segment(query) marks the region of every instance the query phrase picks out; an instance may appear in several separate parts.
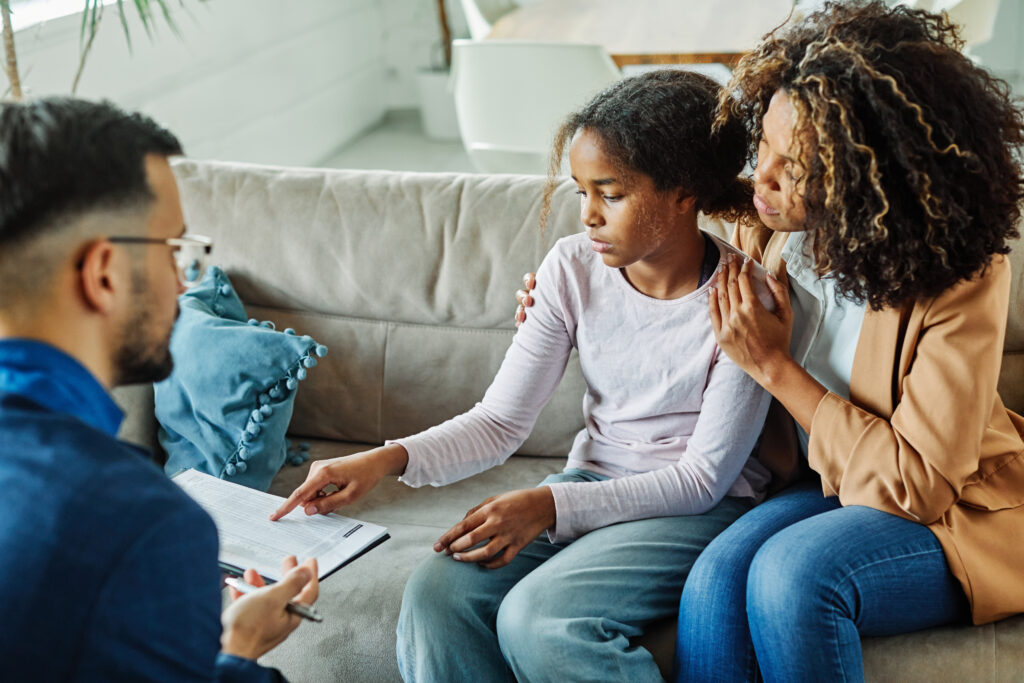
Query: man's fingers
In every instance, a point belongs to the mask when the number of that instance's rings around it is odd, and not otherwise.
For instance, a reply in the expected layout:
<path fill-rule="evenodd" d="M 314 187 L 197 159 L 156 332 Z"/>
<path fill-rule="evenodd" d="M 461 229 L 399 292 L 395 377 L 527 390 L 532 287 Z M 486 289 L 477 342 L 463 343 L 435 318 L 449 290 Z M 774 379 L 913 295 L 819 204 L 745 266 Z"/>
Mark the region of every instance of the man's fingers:
<path fill-rule="evenodd" d="M 304 586 L 296 598 L 297 601 L 308 605 L 315 603 L 318 598 L 319 581 L 318 580 L 318 564 L 316 558 L 309 558 L 300 565 L 307 568 L 313 578 L 308 582 Z"/>
<path fill-rule="evenodd" d="M 298 597 L 309 582 L 315 578 L 310 569 L 304 565 L 300 565 L 284 575 L 280 581 L 266 589 L 268 594 L 272 594 L 276 602 L 280 604 L 283 610 L 285 605 Z M 294 621 L 298 624 L 298 617 L 292 615 Z"/>
<path fill-rule="evenodd" d="M 249 584 L 258 587 L 266 585 L 262 578 L 255 569 L 250 568 L 243 571 L 242 580 Z M 229 586 L 229 589 L 232 600 L 237 600 L 244 594 L 234 588 Z"/>
<path fill-rule="evenodd" d="M 266 585 L 262 576 L 253 568 L 247 568 L 244 572 L 242 577 L 245 582 L 256 587 L 262 587 Z"/>

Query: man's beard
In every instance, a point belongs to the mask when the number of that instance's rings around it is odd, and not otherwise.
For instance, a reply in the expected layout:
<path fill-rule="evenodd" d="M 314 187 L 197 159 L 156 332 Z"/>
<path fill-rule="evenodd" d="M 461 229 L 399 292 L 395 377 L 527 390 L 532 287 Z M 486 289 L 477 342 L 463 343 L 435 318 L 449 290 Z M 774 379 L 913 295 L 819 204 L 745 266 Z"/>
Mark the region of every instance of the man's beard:
<path fill-rule="evenodd" d="M 173 361 L 170 351 L 171 328 L 164 332 L 155 329 L 154 312 L 156 306 L 146 280 L 141 271 L 135 271 L 132 275 L 132 294 L 136 305 L 121 332 L 121 343 L 114 357 L 115 379 L 115 386 L 133 384 L 158 382 L 167 378 L 173 369 Z M 175 320 L 178 314 L 176 309 Z"/>

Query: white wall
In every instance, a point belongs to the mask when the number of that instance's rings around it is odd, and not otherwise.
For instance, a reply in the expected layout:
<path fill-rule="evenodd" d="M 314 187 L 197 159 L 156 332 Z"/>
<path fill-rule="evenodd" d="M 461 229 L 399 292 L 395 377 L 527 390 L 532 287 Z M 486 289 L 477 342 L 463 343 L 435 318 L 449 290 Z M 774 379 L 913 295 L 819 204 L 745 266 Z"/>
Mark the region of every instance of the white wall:
<path fill-rule="evenodd" d="M 415 75 L 418 70 L 426 68 L 438 68 L 443 65 L 440 26 L 437 16 L 435 0 L 378 0 L 383 14 L 384 33 L 383 48 L 388 87 L 386 101 L 389 109 L 405 109 L 418 107 Z M 446 5 L 450 31 L 453 39 L 469 36 L 459 0 L 447 0 Z"/>
<path fill-rule="evenodd" d="M 129 54 L 114 7 L 108 7 L 77 94 L 83 97 L 110 99 L 127 108 L 142 110 L 167 126 L 181 138 L 189 156 L 296 165 L 315 165 L 379 120 L 394 101 L 406 101 L 396 95 L 397 67 L 390 66 L 384 50 L 398 34 L 384 22 L 397 25 L 420 4 L 432 9 L 432 0 L 301 0 L 285 3 L 262 0 L 210 0 L 204 3 L 186 1 L 186 12 L 172 3 L 183 38 L 179 40 L 161 23 L 156 40 L 148 40 L 131 7 L 127 8 L 133 39 L 133 54 Z M 18 31 L 16 38 L 22 80 L 32 95 L 68 93 L 77 65 L 79 14 Z"/>
<path fill-rule="evenodd" d="M 1020 0 L 1001 0 L 996 19 L 993 35 L 991 40 L 972 49 L 972 53 L 979 61 L 996 75 L 1008 81 L 1015 89 L 1018 95 L 1024 96 L 1024 46 L 1021 41 L 1024 36 L 1024 2 Z"/>

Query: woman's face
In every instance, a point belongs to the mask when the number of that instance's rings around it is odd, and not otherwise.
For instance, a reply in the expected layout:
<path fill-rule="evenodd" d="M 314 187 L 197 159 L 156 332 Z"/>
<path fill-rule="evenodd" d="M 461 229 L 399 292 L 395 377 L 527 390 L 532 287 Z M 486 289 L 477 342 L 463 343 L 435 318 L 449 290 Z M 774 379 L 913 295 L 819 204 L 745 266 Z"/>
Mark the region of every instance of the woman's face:
<path fill-rule="evenodd" d="M 762 136 L 758 146 L 757 163 L 753 177 L 755 191 L 754 204 L 763 223 L 772 230 L 789 232 L 805 230 L 805 210 L 803 200 L 805 167 L 798 159 L 799 151 L 794 131 L 796 113 L 787 94 L 780 89 L 773 95 L 762 123 Z"/>

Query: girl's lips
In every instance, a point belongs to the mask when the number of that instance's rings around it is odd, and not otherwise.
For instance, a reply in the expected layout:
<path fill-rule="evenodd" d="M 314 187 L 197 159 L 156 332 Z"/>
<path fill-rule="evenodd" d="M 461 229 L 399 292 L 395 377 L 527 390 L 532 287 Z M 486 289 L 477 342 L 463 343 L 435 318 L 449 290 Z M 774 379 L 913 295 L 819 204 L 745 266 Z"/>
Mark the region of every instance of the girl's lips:
<path fill-rule="evenodd" d="M 609 243 L 591 239 L 593 251 L 600 253 L 604 253 L 610 250 L 611 246 Z"/>
<path fill-rule="evenodd" d="M 756 209 L 761 213 L 767 215 L 778 215 L 780 211 L 778 211 L 767 204 L 760 196 L 755 194 L 753 200 Z"/>

